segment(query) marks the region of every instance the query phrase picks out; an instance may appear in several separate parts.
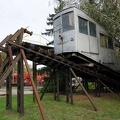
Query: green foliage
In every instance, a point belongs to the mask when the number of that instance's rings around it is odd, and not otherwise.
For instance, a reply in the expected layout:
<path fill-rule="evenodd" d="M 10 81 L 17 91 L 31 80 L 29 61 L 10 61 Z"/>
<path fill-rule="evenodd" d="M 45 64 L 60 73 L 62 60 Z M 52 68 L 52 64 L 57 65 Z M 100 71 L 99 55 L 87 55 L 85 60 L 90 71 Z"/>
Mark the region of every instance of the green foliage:
<path fill-rule="evenodd" d="M 52 79 L 47 88 L 46 93 L 53 93 L 54 89 L 54 86 L 53 79 Z M 41 92 L 43 92 L 44 87 L 45 87 L 49 79 L 47 76 L 44 80 L 43 88 L 42 88 Z"/>
<path fill-rule="evenodd" d="M 55 7 L 54 9 L 55 13 L 57 13 L 61 11 L 65 6 L 65 4 L 64 0 L 55 0 L 55 1 L 57 5 L 56 9 Z"/>
<path fill-rule="evenodd" d="M 64 0 L 55 0 L 54 2 L 56 3 L 56 7 L 54 9 L 55 13 L 57 13 L 61 11 L 64 7 L 65 5 Z M 48 22 L 47 23 L 48 27 L 50 25 L 53 25 L 53 18 L 55 14 L 49 14 L 49 17 L 47 19 Z M 42 35 L 47 35 L 45 36 L 49 35 L 47 36 L 53 35 L 53 27 L 50 29 L 46 29 L 46 32 L 42 33 Z M 49 43 L 48 42 L 48 44 L 49 44 Z M 51 43 L 50 42 L 50 44 L 51 44 Z"/>
<path fill-rule="evenodd" d="M 2 63 L 6 58 L 7 54 L 4 52 L 0 52 L 0 59 Z"/>
<path fill-rule="evenodd" d="M 116 38 L 120 38 L 120 7 L 118 3 L 119 2 L 116 2 L 112 0 L 99 0 L 99 2 L 94 2 L 92 3 L 87 1 L 82 4 L 81 7 L 84 11 L 86 11 L 89 16 L 90 16 L 103 27 L 104 27 L 109 34 L 113 37 Z"/>
<path fill-rule="evenodd" d="M 59 84 L 59 88 L 60 92 L 65 92 L 65 81 L 63 72 L 59 71 L 57 74 L 58 74 Z M 54 82 L 55 78 L 54 75 L 56 74 L 53 73 L 54 74 L 47 88 L 46 92 L 53 92 L 54 90 Z M 47 77 L 44 79 L 44 83 L 43 88 L 43 90 L 46 85 L 48 81 L 49 77 Z M 50 73 L 49 76 L 51 73 L 50 71 Z M 54 72 L 53 70 L 52 72 Z"/>

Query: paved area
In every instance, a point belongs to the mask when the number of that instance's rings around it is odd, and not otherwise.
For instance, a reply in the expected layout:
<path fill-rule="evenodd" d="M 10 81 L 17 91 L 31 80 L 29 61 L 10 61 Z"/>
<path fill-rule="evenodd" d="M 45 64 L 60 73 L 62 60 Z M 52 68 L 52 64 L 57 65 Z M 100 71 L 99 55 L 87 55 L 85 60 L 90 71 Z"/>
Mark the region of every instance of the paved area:
<path fill-rule="evenodd" d="M 31 86 L 24 86 L 24 94 L 32 94 L 33 92 L 33 90 Z M 2 97 L 6 95 L 6 88 L 5 87 L 1 87 L 0 90 L 0 97 Z M 12 95 L 17 95 L 17 87 L 12 87 Z"/>

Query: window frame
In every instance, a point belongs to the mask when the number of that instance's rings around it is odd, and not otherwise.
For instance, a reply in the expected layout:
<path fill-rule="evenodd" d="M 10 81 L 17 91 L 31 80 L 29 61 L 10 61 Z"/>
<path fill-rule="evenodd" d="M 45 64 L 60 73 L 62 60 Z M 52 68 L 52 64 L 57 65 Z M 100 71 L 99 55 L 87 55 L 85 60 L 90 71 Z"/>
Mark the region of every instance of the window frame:
<path fill-rule="evenodd" d="M 65 32 L 72 30 L 76 29 L 75 28 L 75 25 L 74 20 L 75 22 L 74 17 L 74 13 L 75 12 L 72 11 L 62 14 L 62 31 Z M 67 22 L 64 18 L 65 17 L 67 17 Z M 73 19 L 70 19 L 71 17 L 72 18 Z M 67 15 L 68 15 L 68 16 L 64 16 Z M 71 16 L 70 15 L 71 13 Z M 68 17 L 70 17 L 70 18 L 69 18 Z"/>
<path fill-rule="evenodd" d="M 96 37 L 96 24 L 90 21 L 89 22 L 89 35 L 95 37 Z"/>
<path fill-rule="evenodd" d="M 85 34 L 85 35 L 88 35 L 88 20 L 85 19 L 79 16 L 78 16 L 78 28 L 79 28 L 79 33 Z M 81 23 L 82 26 L 80 26 L 80 20 L 83 20 L 81 22 L 86 22 L 86 25 L 85 24 L 82 25 Z M 83 29 L 83 27 L 85 28 Z M 83 26 L 84 25 L 84 26 Z M 81 28 L 80 28 L 81 27 Z"/>

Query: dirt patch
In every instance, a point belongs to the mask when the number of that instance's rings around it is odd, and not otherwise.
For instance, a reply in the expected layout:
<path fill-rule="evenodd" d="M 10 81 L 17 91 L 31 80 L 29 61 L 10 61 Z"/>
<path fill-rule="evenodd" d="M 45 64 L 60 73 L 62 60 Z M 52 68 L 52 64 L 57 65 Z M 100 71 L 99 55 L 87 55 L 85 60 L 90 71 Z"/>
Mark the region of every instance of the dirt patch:
<path fill-rule="evenodd" d="M 85 95 L 74 95 L 73 98 L 74 101 L 78 102 L 89 101 L 87 96 Z"/>

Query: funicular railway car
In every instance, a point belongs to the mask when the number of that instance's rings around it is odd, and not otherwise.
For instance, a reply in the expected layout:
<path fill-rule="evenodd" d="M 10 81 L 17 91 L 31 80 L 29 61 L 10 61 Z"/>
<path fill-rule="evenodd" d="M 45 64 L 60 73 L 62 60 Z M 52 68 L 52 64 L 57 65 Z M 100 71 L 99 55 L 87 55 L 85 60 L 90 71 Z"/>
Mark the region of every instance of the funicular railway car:
<path fill-rule="evenodd" d="M 97 62 L 113 69 L 114 70 L 118 71 L 120 70 L 119 46 L 116 46 L 116 41 L 111 37 L 109 37 L 107 33 L 104 28 L 103 28 L 90 17 L 84 12 L 81 10 L 73 6 L 62 10 L 62 11 L 56 14 L 53 19 L 54 20 L 53 24 L 54 36 L 54 50 L 55 54 L 74 53 L 79 53 Z"/>

